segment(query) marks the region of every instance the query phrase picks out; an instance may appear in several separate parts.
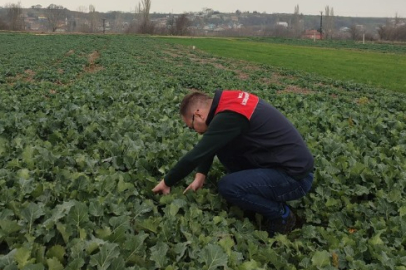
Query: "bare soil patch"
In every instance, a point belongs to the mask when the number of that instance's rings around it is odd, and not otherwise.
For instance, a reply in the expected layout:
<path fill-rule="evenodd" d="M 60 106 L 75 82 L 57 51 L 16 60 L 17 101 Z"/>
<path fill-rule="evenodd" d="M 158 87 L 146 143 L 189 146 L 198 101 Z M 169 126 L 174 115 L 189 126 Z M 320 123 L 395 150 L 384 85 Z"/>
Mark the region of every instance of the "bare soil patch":
<path fill-rule="evenodd" d="M 277 91 L 277 94 L 281 94 L 294 93 L 307 95 L 310 94 L 314 94 L 315 92 L 311 90 L 304 88 L 299 87 L 294 85 L 289 85 L 283 90 Z"/>
<path fill-rule="evenodd" d="M 104 69 L 103 67 L 96 64 L 97 59 L 100 58 L 100 53 L 97 51 L 95 51 L 88 55 L 88 61 L 89 65 L 86 67 L 85 68 L 85 72 L 90 73 L 94 73 Z"/>
<path fill-rule="evenodd" d="M 168 54 L 170 56 L 175 58 L 178 57 L 183 56 L 181 54 L 177 53 L 176 53 L 173 51 L 166 50 L 164 53 Z"/>
<path fill-rule="evenodd" d="M 24 72 L 27 76 L 28 77 L 24 78 L 25 81 L 30 82 L 34 81 L 34 77 L 36 74 L 35 72 L 30 69 L 25 70 Z"/>
<path fill-rule="evenodd" d="M 69 50 L 66 54 L 66 56 L 69 56 L 74 54 L 75 53 L 74 50 Z"/>
<path fill-rule="evenodd" d="M 249 74 L 248 74 L 241 72 L 237 72 L 238 76 L 237 77 L 242 80 L 246 80 L 250 78 Z"/>

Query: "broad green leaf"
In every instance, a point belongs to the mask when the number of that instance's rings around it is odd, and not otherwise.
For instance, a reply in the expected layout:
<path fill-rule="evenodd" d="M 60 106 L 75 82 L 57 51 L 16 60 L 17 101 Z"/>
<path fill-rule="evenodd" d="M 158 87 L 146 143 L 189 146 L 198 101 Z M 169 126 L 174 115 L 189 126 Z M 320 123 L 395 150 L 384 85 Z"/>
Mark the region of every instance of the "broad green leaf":
<path fill-rule="evenodd" d="M 96 266 L 98 270 L 107 270 L 116 258 L 119 256 L 120 252 L 117 244 L 105 243 L 97 254 L 91 256 L 90 259 L 90 265 L 92 266 Z"/>
<path fill-rule="evenodd" d="M 167 244 L 162 242 L 163 241 L 159 241 L 156 245 L 150 248 L 151 252 L 150 260 L 154 262 L 155 262 L 155 266 L 158 268 L 162 268 L 166 266 L 168 259 L 166 255 L 168 251 L 169 248 Z"/>
<path fill-rule="evenodd" d="M 79 237 L 81 240 L 85 240 L 87 237 L 87 232 L 85 228 L 79 228 Z"/>
<path fill-rule="evenodd" d="M 59 259 L 54 257 L 55 258 L 51 258 L 47 259 L 47 263 L 48 267 L 49 270 L 63 270 L 64 268 L 64 267 L 61 263 Z"/>
<path fill-rule="evenodd" d="M 153 204 L 148 200 L 146 201 L 142 201 L 144 202 L 139 201 L 135 202 L 133 210 L 134 216 L 136 218 L 142 215 L 151 211 L 152 211 L 153 208 L 151 204 Z"/>
<path fill-rule="evenodd" d="M 124 241 L 126 236 L 125 234 L 130 228 L 130 224 L 129 226 L 130 221 L 128 216 L 120 216 L 118 217 L 112 217 L 109 221 L 109 223 L 113 228 L 112 234 L 109 237 L 109 241 L 117 243 Z"/>
<path fill-rule="evenodd" d="M 175 199 L 169 206 L 169 214 L 172 216 L 176 216 L 176 215 L 180 209 L 187 205 L 186 201 L 182 199 Z"/>
<path fill-rule="evenodd" d="M 232 238 L 228 236 L 223 238 L 219 241 L 219 244 L 224 250 L 227 254 L 229 256 L 231 255 L 232 249 L 235 244 Z"/>
<path fill-rule="evenodd" d="M 28 147 L 27 145 L 23 151 L 22 156 L 22 160 L 27 164 L 28 168 L 32 169 L 34 166 L 34 160 L 33 155 L 35 148 L 32 146 L 28 145 Z"/>
<path fill-rule="evenodd" d="M 102 204 L 100 202 L 96 201 L 91 201 L 89 205 L 89 214 L 96 217 L 100 217 L 103 216 L 104 212 L 104 208 Z"/>
<path fill-rule="evenodd" d="M 114 217 L 110 218 L 109 223 L 113 228 L 113 231 L 122 228 L 126 229 L 130 228 L 130 220 L 128 216 L 120 216 L 118 217 Z"/>
<path fill-rule="evenodd" d="M 32 193 L 36 188 L 36 185 L 33 179 L 22 179 L 22 178 L 18 180 L 19 185 L 20 193 L 24 195 L 28 195 Z"/>
<path fill-rule="evenodd" d="M 376 233 L 372 238 L 368 240 L 368 243 L 374 246 L 377 245 L 384 245 L 384 243 L 380 236 L 381 236 L 382 233 L 386 231 L 385 229 L 383 230 L 381 230 Z"/>
<path fill-rule="evenodd" d="M 15 254 L 14 260 L 18 263 L 18 266 L 20 269 L 29 264 L 33 263 L 36 260 L 33 258 L 31 258 L 31 251 L 24 247 L 20 247 L 22 248 L 18 248 Z"/>
<path fill-rule="evenodd" d="M 330 258 L 331 256 L 329 252 L 324 250 L 325 251 L 316 251 L 312 257 L 312 265 L 319 267 L 323 267 L 329 265 L 330 265 Z"/>
<path fill-rule="evenodd" d="M 30 171 L 27 169 L 22 169 L 17 172 L 17 176 L 21 179 L 26 180 L 30 179 Z"/>
<path fill-rule="evenodd" d="M 69 221 L 73 221 L 77 227 L 85 223 L 89 220 L 88 208 L 87 207 L 84 203 L 76 201 L 74 206 L 70 211 L 67 217 L 68 217 Z"/>
<path fill-rule="evenodd" d="M 42 264 L 36 263 L 38 264 L 30 264 L 26 265 L 23 269 L 22 267 L 22 270 L 44 270 L 45 268 L 43 264 Z M 3 270 L 10 270 L 6 268 L 6 269 Z"/>
<path fill-rule="evenodd" d="M 340 201 L 330 197 L 330 198 L 327 199 L 326 204 L 325 202 L 326 207 L 330 207 L 339 205 Z"/>
<path fill-rule="evenodd" d="M 143 256 L 145 252 L 146 246 L 143 242 L 150 236 L 143 231 L 142 231 L 136 235 L 129 235 L 125 243 L 124 244 L 124 248 L 128 253 L 126 260 L 126 262 L 131 261 L 133 256 L 138 255 L 139 255 Z"/>
<path fill-rule="evenodd" d="M 69 212 L 71 208 L 75 205 L 75 202 L 73 201 L 69 201 L 67 202 L 63 202 L 63 203 L 56 206 L 52 211 L 52 216 L 44 222 L 45 227 L 48 229 L 49 229 L 58 221 L 62 218 L 66 216 Z"/>
<path fill-rule="evenodd" d="M 179 262 L 184 255 L 188 247 L 188 246 L 192 243 L 188 241 L 188 242 L 177 243 L 174 248 L 175 253 L 177 254 L 176 261 Z"/>
<path fill-rule="evenodd" d="M 87 241 L 86 246 L 86 250 L 87 254 L 91 254 L 95 251 L 100 247 L 107 243 L 109 242 L 107 242 L 97 238 L 92 238 L 91 240 Z"/>
<path fill-rule="evenodd" d="M 356 185 L 354 188 L 354 193 L 358 195 L 359 196 L 366 194 L 369 194 L 370 192 L 370 191 L 367 187 L 359 185 Z"/>
<path fill-rule="evenodd" d="M 166 196 L 161 196 L 159 199 L 160 204 L 167 205 L 172 203 L 175 199 L 176 198 L 175 195 L 174 195 L 170 193 Z"/>
<path fill-rule="evenodd" d="M 9 145 L 9 142 L 4 138 L 0 137 L 0 156 L 3 156 L 3 153 L 6 153 L 7 149 L 7 145 Z M 1 130 L 1 125 L 0 127 L 0 132 Z M 0 133 L 1 135 L 1 131 Z"/>
<path fill-rule="evenodd" d="M 201 252 L 201 256 L 198 260 L 206 266 L 208 270 L 213 270 L 218 268 L 216 267 L 226 267 L 227 265 L 228 259 L 227 255 L 220 246 L 212 244 L 208 244 Z"/>
<path fill-rule="evenodd" d="M 150 217 L 150 218 L 143 220 L 139 221 L 137 224 L 142 228 L 149 231 L 156 233 L 158 232 L 159 222 L 160 224 L 160 218 L 156 218 Z"/>
<path fill-rule="evenodd" d="M 117 191 L 120 193 L 128 189 L 129 190 L 133 190 L 134 188 L 134 184 L 126 182 L 122 179 L 120 179 L 117 185 Z"/>
<path fill-rule="evenodd" d="M 238 270 L 266 270 L 263 268 L 261 268 L 257 261 L 253 260 L 250 260 L 250 261 L 242 263 L 238 268 Z"/>
<path fill-rule="evenodd" d="M 121 257 L 113 259 L 111 264 L 109 268 L 107 269 L 112 270 L 121 270 L 126 269 L 125 266 L 125 262 L 123 258 Z"/>
<path fill-rule="evenodd" d="M 96 236 L 102 239 L 106 240 L 106 238 L 108 238 L 112 233 L 111 229 L 109 228 L 111 227 L 105 227 L 103 228 L 98 229 L 94 232 L 96 232 Z"/>
<path fill-rule="evenodd" d="M 56 246 L 52 246 L 48 251 L 46 255 L 48 259 L 49 258 L 56 258 L 62 263 L 64 262 L 64 258 L 66 251 L 65 253 L 65 248 L 60 245 L 54 245 Z"/>
<path fill-rule="evenodd" d="M 18 269 L 17 265 L 16 264 L 15 255 L 17 251 L 17 249 L 13 249 L 7 254 L 0 256 L 0 267 L 5 268 L 5 267 L 9 267 L 11 269 Z"/>
<path fill-rule="evenodd" d="M 46 246 L 35 244 L 36 248 L 33 249 L 32 253 L 35 258 L 37 263 L 46 264 L 46 255 L 45 257 Z"/>
<path fill-rule="evenodd" d="M 82 269 L 82 268 L 85 263 L 85 261 L 81 258 L 77 258 L 72 261 L 66 266 L 65 270 L 75 270 Z"/>
<path fill-rule="evenodd" d="M 72 236 L 72 231 L 63 224 L 58 222 L 56 225 L 57 229 L 62 236 L 63 239 L 65 243 L 69 243 L 70 236 Z"/>
<path fill-rule="evenodd" d="M 32 229 L 33 222 L 43 215 L 44 215 L 43 205 L 38 205 L 34 203 L 31 202 L 28 206 L 21 211 L 21 215 L 26 222 L 27 222 L 29 227 L 28 232 L 30 233 Z"/>
<path fill-rule="evenodd" d="M 402 190 L 398 189 L 391 189 L 393 190 L 389 190 L 387 194 L 387 200 L 390 202 L 401 202 L 403 198 L 404 198 L 402 194 Z"/>
<path fill-rule="evenodd" d="M 401 218 L 402 217 L 406 215 L 406 206 L 403 206 L 399 208 L 399 212 Z"/>
<path fill-rule="evenodd" d="M 22 228 L 18 225 L 17 221 L 13 220 L 3 219 L 5 220 L 0 220 L 0 226 L 3 231 L 8 234 L 11 234 L 20 230 Z"/>
<path fill-rule="evenodd" d="M 6 219 L 10 217 L 13 218 L 14 216 L 14 214 L 12 210 L 8 209 L 3 209 L 5 210 L 0 211 L 0 218 L 1 220 Z"/>

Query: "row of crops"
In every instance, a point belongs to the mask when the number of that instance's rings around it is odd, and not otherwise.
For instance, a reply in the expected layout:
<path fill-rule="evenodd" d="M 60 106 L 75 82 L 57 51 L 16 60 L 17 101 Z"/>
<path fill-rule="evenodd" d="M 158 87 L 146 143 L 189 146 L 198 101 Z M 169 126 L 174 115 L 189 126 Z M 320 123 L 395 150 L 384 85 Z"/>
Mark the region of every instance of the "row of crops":
<path fill-rule="evenodd" d="M 0 269 L 168 269 L 375 269 L 406 269 L 406 134 L 406 95 L 296 72 L 277 69 L 267 65 L 256 65 L 212 56 L 191 48 L 169 44 L 150 37 L 101 35 L 30 35 L 1 33 L 0 41 Z M 181 98 L 193 88 L 210 93 L 217 89 L 241 89 L 255 93 L 281 110 L 300 131 L 315 157 L 317 170 L 314 185 L 309 195 L 301 200 L 290 202 L 300 218 L 300 226 L 288 235 L 280 235 L 270 238 L 261 228 L 261 217 L 257 216 L 255 222 L 245 218 L 240 210 L 227 204 L 218 194 L 216 182 L 224 173 L 220 164 L 215 162 L 204 189 L 182 195 L 183 190 L 192 179 L 190 175 L 167 196 L 154 195 L 151 190 L 176 161 L 196 143 L 199 137 L 184 126 L 177 113 Z"/>
<path fill-rule="evenodd" d="M 258 38 L 248 38 L 248 40 L 271 43 L 292 45 L 303 46 L 311 46 L 327 48 L 342 49 L 349 49 L 365 51 L 387 53 L 406 54 L 406 47 L 405 43 L 387 42 L 384 41 L 380 42 L 363 41 L 343 40 L 317 40 L 315 41 L 311 39 L 300 39 L 278 38 L 256 37 Z"/>

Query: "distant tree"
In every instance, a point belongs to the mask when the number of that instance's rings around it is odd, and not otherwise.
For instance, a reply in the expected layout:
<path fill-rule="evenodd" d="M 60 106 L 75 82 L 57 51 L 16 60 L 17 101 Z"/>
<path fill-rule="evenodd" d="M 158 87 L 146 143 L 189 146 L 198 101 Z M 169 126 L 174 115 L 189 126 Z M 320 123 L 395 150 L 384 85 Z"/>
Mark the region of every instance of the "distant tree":
<path fill-rule="evenodd" d="M 91 33 L 97 32 L 98 28 L 98 27 L 100 24 L 100 17 L 98 13 L 97 14 L 96 9 L 94 5 L 89 5 L 89 15 L 90 29 L 89 29 Z"/>
<path fill-rule="evenodd" d="M 71 17 L 68 21 L 67 27 L 67 31 L 70 32 L 74 32 L 76 29 L 77 25 L 76 21 L 74 17 Z"/>
<path fill-rule="evenodd" d="M 88 12 L 88 8 L 85 6 L 79 6 L 77 9 L 77 11 L 83 13 L 87 13 Z"/>
<path fill-rule="evenodd" d="M 295 37 L 300 37 L 304 29 L 303 22 L 303 15 L 300 14 L 299 9 L 299 5 L 296 5 L 294 9 L 294 12 L 291 18 L 291 23 L 290 23 L 292 35 Z"/>
<path fill-rule="evenodd" d="M 141 21 L 139 27 L 139 32 L 143 34 L 153 34 L 153 30 L 154 28 L 153 24 L 150 20 L 150 14 L 151 4 L 151 0 L 141 0 L 141 2 L 139 6 L 139 10 L 141 17 Z"/>
<path fill-rule="evenodd" d="M 362 30 L 361 27 L 355 24 L 353 24 L 349 29 L 349 34 L 350 32 L 351 39 L 355 40 L 359 40 L 360 39 L 362 34 Z"/>
<path fill-rule="evenodd" d="M 386 21 L 385 25 L 380 25 L 377 30 L 378 35 L 380 40 L 388 40 L 405 41 L 406 39 L 406 25 L 403 25 L 400 20 L 396 14 L 395 18 L 391 20 L 386 20 Z"/>
<path fill-rule="evenodd" d="M 402 41 L 406 41 L 406 25 L 402 25 L 401 27 L 400 25 L 397 29 L 398 40 Z"/>
<path fill-rule="evenodd" d="M 4 20 L 3 22 L 3 20 L 0 16 L 0 30 L 5 30 L 9 27 L 8 26 Z"/>
<path fill-rule="evenodd" d="M 391 40 L 392 38 L 395 27 L 387 20 L 385 25 L 380 25 L 377 30 L 378 35 L 380 40 Z"/>
<path fill-rule="evenodd" d="M 21 4 L 20 3 L 20 2 L 16 4 L 10 4 L 6 5 L 7 15 L 6 15 L 8 27 L 9 30 L 16 31 L 24 30 L 24 22 Z"/>
<path fill-rule="evenodd" d="M 116 11 L 110 13 L 112 16 L 110 25 L 111 29 L 111 31 L 116 32 L 122 32 L 123 30 L 124 21 L 123 14 L 124 13 Z"/>
<path fill-rule="evenodd" d="M 63 24 L 66 17 L 66 10 L 63 6 L 59 5 L 51 4 L 46 9 L 46 14 L 48 22 L 49 27 L 52 32 L 54 32 Z"/>
<path fill-rule="evenodd" d="M 174 15 L 171 14 L 168 18 L 166 22 L 166 26 L 169 34 L 172 35 L 176 35 L 175 20 L 176 20 Z"/>
<path fill-rule="evenodd" d="M 334 10 L 332 7 L 326 6 L 325 9 L 324 23 L 323 32 L 325 39 L 332 39 L 334 33 L 335 25 Z"/>
<path fill-rule="evenodd" d="M 289 30 L 284 26 L 280 25 L 276 25 L 273 29 L 273 33 L 272 31 L 271 36 L 277 37 L 281 37 L 286 38 L 290 36 Z"/>
<path fill-rule="evenodd" d="M 189 28 L 191 25 L 191 21 L 188 19 L 187 14 L 181 14 L 175 21 L 176 36 L 177 35 L 181 35 L 179 36 L 188 35 L 189 33 Z"/>
<path fill-rule="evenodd" d="M 152 34 L 153 34 L 155 29 L 155 25 L 154 24 L 150 19 L 151 0 L 141 0 L 136 7 L 135 12 L 135 19 L 129 26 L 126 32 L 129 33 Z"/>

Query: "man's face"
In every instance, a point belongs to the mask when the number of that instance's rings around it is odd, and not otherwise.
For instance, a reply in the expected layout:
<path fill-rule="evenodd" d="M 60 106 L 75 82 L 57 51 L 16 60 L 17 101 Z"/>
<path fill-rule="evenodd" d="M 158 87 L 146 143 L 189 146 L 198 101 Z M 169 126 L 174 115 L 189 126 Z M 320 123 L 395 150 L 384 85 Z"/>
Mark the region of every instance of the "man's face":
<path fill-rule="evenodd" d="M 206 117 L 204 113 L 203 115 L 201 110 L 196 110 L 193 114 L 189 114 L 189 116 L 182 116 L 182 119 L 183 121 L 189 129 L 193 130 L 200 134 L 201 134 L 205 133 L 208 127 L 207 128 L 206 121 L 205 123 Z"/>

